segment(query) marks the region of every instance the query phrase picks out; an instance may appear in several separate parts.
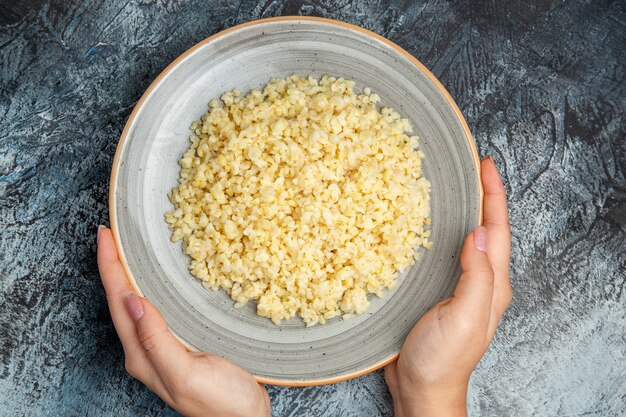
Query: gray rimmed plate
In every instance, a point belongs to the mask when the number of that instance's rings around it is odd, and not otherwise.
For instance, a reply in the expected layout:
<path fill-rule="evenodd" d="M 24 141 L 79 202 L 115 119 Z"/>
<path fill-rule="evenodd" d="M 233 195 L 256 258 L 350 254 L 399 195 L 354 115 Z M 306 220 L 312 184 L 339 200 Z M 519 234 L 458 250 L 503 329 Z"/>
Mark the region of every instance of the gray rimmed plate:
<path fill-rule="evenodd" d="M 135 289 L 159 308 L 172 330 L 188 348 L 223 356 L 251 372 L 261 382 L 288 385 L 311 385 L 335 382 L 358 376 L 381 367 L 395 359 L 407 334 L 422 314 L 439 301 L 451 295 L 459 275 L 458 256 L 464 237 L 480 222 L 482 198 L 477 152 L 468 127 L 453 100 L 432 74 L 418 61 L 393 43 L 367 30 L 341 22 L 317 18 L 287 17 L 255 21 L 226 30 L 203 41 L 186 52 L 165 69 L 146 91 L 129 118 L 119 143 L 112 170 L 110 196 L 111 223 L 120 256 Z M 179 172 L 178 160 L 189 145 L 189 125 L 207 111 L 207 103 L 226 90 L 259 88 L 273 77 L 285 77 L 294 73 L 318 76 L 326 74 L 354 80 L 358 89 L 367 86 L 380 95 L 382 104 L 392 107 L 410 120 L 425 152 L 424 174 L 432 182 L 432 250 L 422 252 L 421 259 L 400 277 L 397 289 L 381 299 L 371 296 L 372 305 L 365 314 L 349 320 L 334 319 L 323 325 L 306 328 L 298 317 L 277 326 L 256 314 L 254 302 L 238 310 L 225 292 L 206 290 L 187 270 L 189 260 L 180 247 L 169 242 L 170 231 L 162 216 L 172 208 L 166 195 L 176 185 Z"/>

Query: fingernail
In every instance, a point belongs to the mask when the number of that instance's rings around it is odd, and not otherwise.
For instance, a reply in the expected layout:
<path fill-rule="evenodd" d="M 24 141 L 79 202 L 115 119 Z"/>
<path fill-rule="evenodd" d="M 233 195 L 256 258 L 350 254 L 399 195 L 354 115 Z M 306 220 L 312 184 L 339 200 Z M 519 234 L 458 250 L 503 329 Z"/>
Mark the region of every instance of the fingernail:
<path fill-rule="evenodd" d="M 478 226 L 474 231 L 474 241 L 476 249 L 477 249 L 482 252 L 486 252 L 487 248 L 486 233 L 486 229 L 482 226 Z"/>
<path fill-rule="evenodd" d="M 143 315 L 144 311 L 143 306 L 139 298 L 133 293 L 132 293 L 126 297 L 126 306 L 129 313 L 132 318 L 135 322 L 139 320 Z"/>
<path fill-rule="evenodd" d="M 101 233 L 101 230 L 105 228 L 105 226 L 101 225 L 99 225 L 97 231 L 97 244 L 99 244 L 100 237 Z"/>

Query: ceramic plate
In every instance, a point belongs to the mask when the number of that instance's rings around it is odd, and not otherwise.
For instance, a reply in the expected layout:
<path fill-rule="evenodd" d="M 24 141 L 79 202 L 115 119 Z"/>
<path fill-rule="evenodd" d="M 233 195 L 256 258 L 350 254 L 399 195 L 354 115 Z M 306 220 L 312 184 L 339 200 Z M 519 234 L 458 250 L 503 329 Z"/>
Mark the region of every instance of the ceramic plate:
<path fill-rule="evenodd" d="M 478 156 L 469 130 L 459 110 L 445 89 L 421 63 L 393 43 L 369 31 L 337 21 L 299 17 L 261 20 L 234 27 L 204 40 L 186 52 L 165 69 L 147 90 L 132 113 L 122 134 L 113 165 L 110 194 L 111 223 L 122 261 L 135 288 L 160 309 L 171 329 L 189 349 L 209 352 L 226 358 L 248 370 L 261 382 L 289 385 L 307 385 L 329 383 L 355 377 L 381 367 L 395 359 L 407 334 L 418 319 L 437 302 L 451 295 L 459 275 L 458 255 L 465 236 L 480 222 L 481 196 Z M 354 80 L 358 89 L 368 86 L 380 95 L 382 105 L 390 106 L 411 120 L 425 155 L 424 174 L 432 182 L 432 250 L 422 250 L 421 259 L 400 277 L 397 289 L 381 299 L 370 295 L 371 307 L 365 314 L 349 320 L 333 319 L 326 324 L 306 328 L 298 317 L 277 326 L 255 314 L 255 302 L 237 310 L 225 292 L 206 290 L 187 270 L 189 261 L 179 245 L 170 243 L 170 231 L 162 216 L 172 207 L 166 195 L 176 185 L 179 172 L 178 160 L 189 145 L 190 123 L 206 113 L 208 101 L 235 87 L 243 91 L 263 86 L 273 77 L 285 77 L 294 73 L 319 77 L 326 74 Z"/>

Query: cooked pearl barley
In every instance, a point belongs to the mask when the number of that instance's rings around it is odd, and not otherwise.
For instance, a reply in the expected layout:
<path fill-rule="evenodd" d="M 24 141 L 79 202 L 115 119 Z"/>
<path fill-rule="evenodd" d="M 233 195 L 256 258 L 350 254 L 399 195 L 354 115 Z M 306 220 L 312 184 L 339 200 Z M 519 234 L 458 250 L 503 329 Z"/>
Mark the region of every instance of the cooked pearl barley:
<path fill-rule="evenodd" d="M 417 147 L 418 137 L 406 135 L 412 131 L 410 123 L 391 108 L 375 109 L 380 97 L 366 88 L 361 96 L 353 92 L 354 81 L 325 76 L 319 79 L 294 75 L 284 79 L 273 79 L 260 91 L 254 90 L 244 97 L 236 90 L 222 94 L 221 102 L 214 100 L 209 103 L 209 112 L 192 124 L 191 146 L 182 157 L 179 184 L 169 195 L 175 209 L 164 216 L 173 231 L 172 242 L 182 239 L 184 252 L 191 257 L 190 270 L 208 289 L 226 289 L 239 308 L 251 300 L 258 300 L 257 313 L 277 324 L 298 314 L 307 325 L 322 323 L 335 316 L 361 314 L 369 307 L 368 293 L 383 297 L 383 289 L 395 289 L 397 273 L 413 263 L 419 246 L 430 248 L 429 181 L 422 176 L 421 166 L 424 155 Z"/>

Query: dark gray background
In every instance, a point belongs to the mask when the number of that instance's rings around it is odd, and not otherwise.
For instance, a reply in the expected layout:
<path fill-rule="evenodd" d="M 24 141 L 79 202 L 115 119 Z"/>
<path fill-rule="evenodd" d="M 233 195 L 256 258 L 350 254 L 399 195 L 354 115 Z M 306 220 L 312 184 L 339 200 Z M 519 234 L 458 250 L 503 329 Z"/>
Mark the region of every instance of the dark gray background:
<path fill-rule="evenodd" d="M 124 373 L 122 351 L 111 323 L 95 264 L 96 225 L 108 222 L 107 189 L 112 158 L 124 123 L 143 91 L 166 65 L 198 41 L 227 27 L 261 17 L 302 14 L 336 18 L 368 28 L 398 43 L 428 66 L 456 99 L 476 138 L 481 155 L 493 155 L 502 172 L 508 192 L 513 236 L 512 280 L 515 298 L 491 347 L 472 378 L 469 401 L 472 416 L 623 416 L 626 412 L 626 375 L 625 212 L 626 8 L 621 1 L 495 1 L 486 2 L 336 1 L 115 1 L 97 0 L 45 1 L 0 1 L 0 416 L 175 415 L 162 401 Z M 269 387 L 274 416 L 392 416 L 391 401 L 380 371 L 357 379 L 327 387 L 295 388 Z"/>

